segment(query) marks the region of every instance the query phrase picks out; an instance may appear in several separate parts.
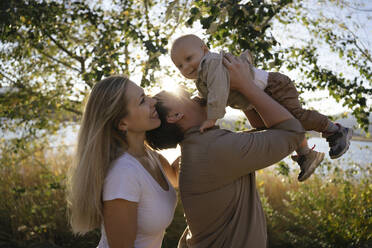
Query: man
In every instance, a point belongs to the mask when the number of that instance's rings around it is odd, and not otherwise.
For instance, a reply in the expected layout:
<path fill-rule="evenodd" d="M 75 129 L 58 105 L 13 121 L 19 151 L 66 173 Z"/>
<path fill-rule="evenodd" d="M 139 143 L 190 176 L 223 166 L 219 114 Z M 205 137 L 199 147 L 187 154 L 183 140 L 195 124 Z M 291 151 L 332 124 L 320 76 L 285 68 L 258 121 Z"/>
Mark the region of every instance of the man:
<path fill-rule="evenodd" d="M 159 93 L 155 97 L 158 101 L 156 107 L 162 123 L 160 127 L 147 133 L 147 139 L 152 148 L 159 149 L 173 147 L 180 143 L 181 149 L 181 164 L 179 176 L 179 188 L 188 226 L 180 239 L 178 247 L 207 248 L 241 248 L 246 247 L 263 248 L 267 246 L 266 224 L 264 214 L 255 183 L 255 171 L 266 167 L 279 161 L 296 149 L 304 138 L 304 130 L 299 122 L 285 109 L 268 96 L 253 83 L 247 80 L 248 64 L 238 60 L 230 55 L 223 62 L 229 70 L 232 89 L 240 91 L 254 106 L 269 129 L 265 131 L 235 133 L 215 127 L 200 134 L 199 127 L 207 119 L 206 108 L 198 98 L 192 99 L 186 94 L 179 96 L 166 92 Z"/>

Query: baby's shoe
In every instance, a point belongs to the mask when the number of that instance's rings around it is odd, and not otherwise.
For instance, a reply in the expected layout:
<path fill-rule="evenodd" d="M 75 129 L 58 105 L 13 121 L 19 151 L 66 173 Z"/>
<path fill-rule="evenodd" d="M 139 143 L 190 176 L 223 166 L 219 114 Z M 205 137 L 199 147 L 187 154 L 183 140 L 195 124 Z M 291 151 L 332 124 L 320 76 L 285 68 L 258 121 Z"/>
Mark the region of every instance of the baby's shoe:
<path fill-rule="evenodd" d="M 304 155 L 299 155 L 291 156 L 292 160 L 296 161 L 299 165 L 301 170 L 298 176 L 298 181 L 302 182 L 308 178 L 313 174 L 315 170 L 320 164 L 324 158 L 324 153 L 315 151 L 314 150 L 310 150 L 310 152 Z"/>
<path fill-rule="evenodd" d="M 351 128 L 347 128 L 340 125 L 341 124 L 335 124 L 339 126 L 339 130 L 326 138 L 326 139 L 329 144 L 330 149 L 329 154 L 330 158 L 333 159 L 339 158 L 341 156 L 349 149 L 350 141 L 352 137 L 353 132 Z"/>

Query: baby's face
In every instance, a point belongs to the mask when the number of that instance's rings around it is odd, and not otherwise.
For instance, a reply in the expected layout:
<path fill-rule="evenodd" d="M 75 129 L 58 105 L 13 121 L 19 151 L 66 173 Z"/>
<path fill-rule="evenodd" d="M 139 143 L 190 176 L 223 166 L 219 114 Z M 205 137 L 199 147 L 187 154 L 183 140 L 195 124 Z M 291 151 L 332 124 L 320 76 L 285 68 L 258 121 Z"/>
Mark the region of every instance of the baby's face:
<path fill-rule="evenodd" d="M 205 54 L 208 50 L 205 45 L 195 41 L 191 40 L 186 40 L 178 43 L 172 48 L 171 57 L 173 62 L 180 71 L 183 76 L 189 79 L 197 79 L 197 70 L 201 60 Z"/>

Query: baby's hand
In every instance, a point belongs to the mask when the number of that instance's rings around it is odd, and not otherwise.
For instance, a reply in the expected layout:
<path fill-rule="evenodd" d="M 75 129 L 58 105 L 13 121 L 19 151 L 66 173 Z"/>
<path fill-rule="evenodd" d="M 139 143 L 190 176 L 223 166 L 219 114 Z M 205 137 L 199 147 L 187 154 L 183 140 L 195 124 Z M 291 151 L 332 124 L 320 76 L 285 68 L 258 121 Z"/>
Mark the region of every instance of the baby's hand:
<path fill-rule="evenodd" d="M 200 128 L 200 132 L 203 133 L 205 129 L 208 129 L 214 126 L 216 122 L 216 119 L 209 119 L 205 121 L 204 121 Z"/>

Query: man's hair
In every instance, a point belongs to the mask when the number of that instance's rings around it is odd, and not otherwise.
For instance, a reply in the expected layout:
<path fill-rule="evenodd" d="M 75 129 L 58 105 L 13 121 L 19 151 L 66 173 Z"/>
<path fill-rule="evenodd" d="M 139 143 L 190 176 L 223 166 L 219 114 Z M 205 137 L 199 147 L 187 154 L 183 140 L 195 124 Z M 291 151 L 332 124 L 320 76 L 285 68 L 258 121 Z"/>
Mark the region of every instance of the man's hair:
<path fill-rule="evenodd" d="M 166 118 L 169 112 L 169 109 L 165 107 L 161 101 L 158 101 L 155 106 L 162 124 L 157 128 L 146 132 L 146 138 L 147 142 L 152 148 L 157 150 L 161 149 L 174 148 L 183 140 L 184 136 L 183 132 L 179 125 L 175 123 L 168 123 Z M 166 93 L 169 94 L 171 93 Z"/>

